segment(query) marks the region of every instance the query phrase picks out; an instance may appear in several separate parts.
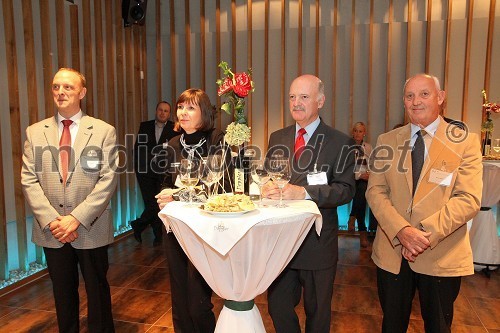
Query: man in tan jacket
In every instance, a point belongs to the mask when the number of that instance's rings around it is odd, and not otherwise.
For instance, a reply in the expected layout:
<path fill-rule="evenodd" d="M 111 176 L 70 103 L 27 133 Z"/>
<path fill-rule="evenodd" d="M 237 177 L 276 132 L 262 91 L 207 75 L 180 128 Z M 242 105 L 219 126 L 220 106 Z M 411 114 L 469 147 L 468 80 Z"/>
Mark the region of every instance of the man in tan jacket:
<path fill-rule="evenodd" d="M 478 137 L 444 121 L 439 114 L 445 98 L 445 92 L 441 90 L 437 78 L 422 73 L 406 80 L 403 100 L 410 123 L 402 127 L 381 135 L 372 154 L 372 170 L 366 194 L 367 199 L 379 223 L 373 249 L 372 258 L 377 266 L 377 279 L 379 299 L 384 314 L 382 332 L 405 332 L 408 326 L 412 301 L 417 288 L 426 332 L 450 332 L 453 316 L 453 304 L 459 292 L 461 276 L 473 274 L 472 254 L 466 223 L 479 211 L 482 191 L 482 160 Z"/>

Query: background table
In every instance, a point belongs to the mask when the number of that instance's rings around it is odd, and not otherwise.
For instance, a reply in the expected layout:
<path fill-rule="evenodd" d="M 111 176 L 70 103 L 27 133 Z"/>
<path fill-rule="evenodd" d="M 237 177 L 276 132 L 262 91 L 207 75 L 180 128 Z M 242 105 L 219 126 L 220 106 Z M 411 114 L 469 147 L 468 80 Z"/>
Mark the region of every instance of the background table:
<path fill-rule="evenodd" d="M 493 212 L 490 208 L 489 210 L 482 210 L 474 217 L 470 231 L 470 239 L 473 255 L 473 260 L 475 265 L 475 269 L 479 270 L 485 267 L 487 271 L 490 266 L 498 266 L 500 263 L 500 240 L 497 233 L 496 221 Z M 485 161 L 483 164 L 483 186 L 481 207 L 491 207 L 496 206 L 500 199 L 500 161 L 494 162 Z"/>
<path fill-rule="evenodd" d="M 196 208 L 186 207 L 181 203 L 169 204 L 159 214 L 164 222 L 174 233 L 184 251 L 215 293 L 224 299 L 242 302 L 251 300 L 264 292 L 290 261 L 300 246 L 314 222 L 316 222 L 316 232 L 321 230 L 322 220 L 318 208 L 311 200 L 284 201 L 290 206 L 285 209 L 271 208 L 260 208 L 254 212 L 231 218 L 209 215 Z M 258 309 L 255 304 L 250 311 L 235 311 L 224 306 L 218 318 L 216 332 L 231 333 L 266 332 Z M 235 239 L 229 234 L 239 234 Z"/>

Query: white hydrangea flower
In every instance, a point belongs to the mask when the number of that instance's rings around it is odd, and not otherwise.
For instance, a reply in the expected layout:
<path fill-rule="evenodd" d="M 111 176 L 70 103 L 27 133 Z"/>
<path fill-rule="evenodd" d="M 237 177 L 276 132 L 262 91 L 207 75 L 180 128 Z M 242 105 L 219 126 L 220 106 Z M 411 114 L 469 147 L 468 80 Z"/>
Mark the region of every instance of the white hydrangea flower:
<path fill-rule="evenodd" d="M 246 124 L 242 124 L 233 122 L 226 127 L 225 141 L 230 145 L 238 146 L 246 142 L 250 142 L 251 133 L 250 128 Z"/>

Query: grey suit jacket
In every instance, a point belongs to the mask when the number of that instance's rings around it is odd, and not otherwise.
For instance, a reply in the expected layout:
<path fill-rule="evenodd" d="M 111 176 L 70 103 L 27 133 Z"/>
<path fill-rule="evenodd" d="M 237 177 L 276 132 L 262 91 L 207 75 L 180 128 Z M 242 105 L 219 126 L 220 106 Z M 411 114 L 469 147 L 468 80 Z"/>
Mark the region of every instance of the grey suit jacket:
<path fill-rule="evenodd" d="M 28 127 L 26 131 L 26 140 L 24 145 L 23 164 L 21 172 L 21 180 L 25 197 L 33 212 L 35 220 L 33 224 L 32 241 L 38 245 L 45 247 L 54 248 L 62 247 L 63 243 L 54 238 L 47 225 L 59 216 L 72 214 L 81 224 L 77 230 L 79 237 L 71 244 L 74 248 L 83 249 L 97 248 L 112 243 L 114 231 L 109 203 L 116 187 L 117 178 L 115 173 L 117 161 L 116 134 L 114 127 L 100 120 L 84 114 L 81 120 L 69 163 L 67 183 L 63 185 L 59 163 L 58 126 L 56 116 L 43 120 Z"/>
<path fill-rule="evenodd" d="M 303 186 L 320 209 L 323 219 L 323 226 L 319 238 L 314 228 L 312 228 L 290 264 L 291 268 L 312 270 L 323 269 L 330 267 L 336 264 L 338 257 L 338 242 L 337 238 L 338 224 L 337 207 L 347 203 L 351 200 L 355 193 L 354 166 L 354 153 L 351 148 L 354 144 L 353 140 L 346 135 L 332 128 L 322 121 L 308 142 L 298 162 L 294 161 L 293 155 L 295 138 L 295 125 L 290 126 L 272 133 L 270 137 L 268 156 L 281 149 L 289 159 L 293 168 L 290 183 L 296 185 Z M 308 172 L 314 172 L 314 163 L 318 171 L 326 172 L 327 184 L 323 185 L 308 185 L 307 178 Z"/>

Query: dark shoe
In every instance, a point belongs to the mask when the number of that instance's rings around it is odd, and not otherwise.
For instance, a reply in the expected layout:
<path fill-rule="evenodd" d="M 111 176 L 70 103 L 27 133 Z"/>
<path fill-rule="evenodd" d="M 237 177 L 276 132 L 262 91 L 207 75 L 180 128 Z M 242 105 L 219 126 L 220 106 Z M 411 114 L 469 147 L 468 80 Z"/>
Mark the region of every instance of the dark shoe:
<path fill-rule="evenodd" d="M 142 243 L 142 235 L 141 237 L 142 232 L 139 228 L 137 224 L 138 223 L 137 220 L 134 220 L 130 222 L 130 224 L 133 230 L 133 235 L 136 241 L 140 243 Z"/>

